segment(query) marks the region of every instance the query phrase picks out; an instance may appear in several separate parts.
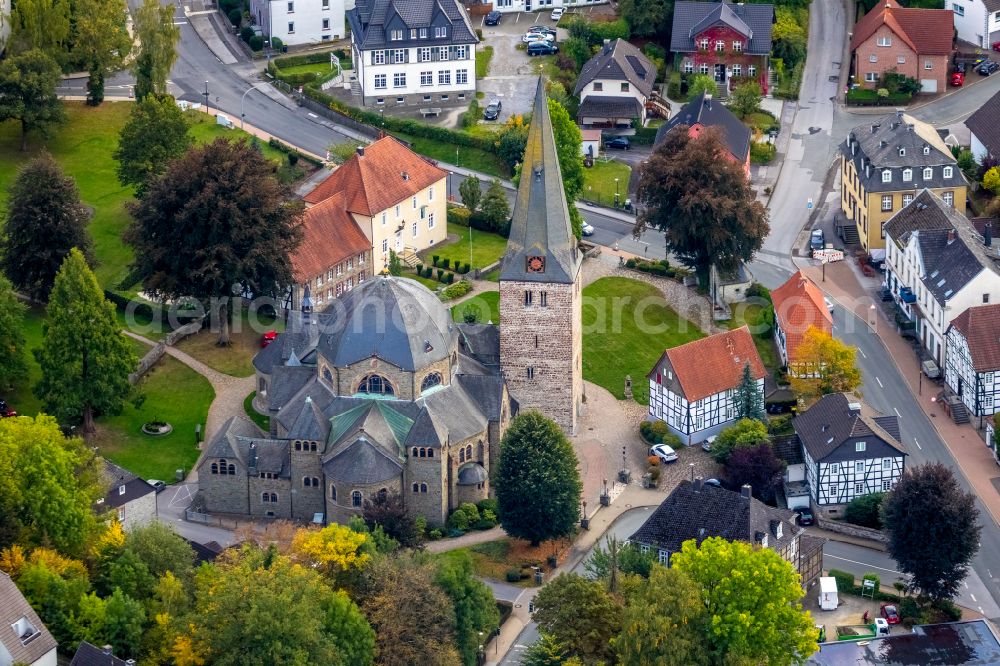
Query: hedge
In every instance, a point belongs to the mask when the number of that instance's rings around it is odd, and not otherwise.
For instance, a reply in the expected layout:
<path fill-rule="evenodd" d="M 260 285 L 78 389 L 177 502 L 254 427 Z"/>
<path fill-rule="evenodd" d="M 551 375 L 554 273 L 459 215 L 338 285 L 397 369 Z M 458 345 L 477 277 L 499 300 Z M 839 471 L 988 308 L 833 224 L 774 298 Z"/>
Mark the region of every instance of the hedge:
<path fill-rule="evenodd" d="M 441 293 L 441 300 L 449 300 L 463 296 L 469 293 L 472 289 L 472 283 L 463 280 L 446 287 Z"/>
<path fill-rule="evenodd" d="M 269 146 L 289 155 L 294 154 L 298 156 L 298 158 L 306 161 L 316 166 L 322 166 L 323 162 L 309 155 L 301 153 L 297 150 L 273 137 L 268 140 Z"/>
<path fill-rule="evenodd" d="M 466 207 L 448 206 L 447 211 L 447 222 L 450 224 L 454 224 L 465 227 L 468 227 L 470 223 L 471 211 Z"/>
<path fill-rule="evenodd" d="M 134 316 L 141 320 L 151 321 L 159 321 L 165 324 L 169 324 L 171 314 L 180 326 L 195 321 L 204 313 L 196 309 L 189 310 L 173 307 L 166 310 L 160 305 L 129 298 L 119 293 L 104 289 L 104 295 L 107 300 L 113 303 L 119 312 L 126 313 L 130 309 Z"/>
<path fill-rule="evenodd" d="M 851 90 L 846 94 L 845 99 L 847 104 L 859 106 L 891 106 L 908 104 L 912 100 L 912 95 L 905 93 L 901 93 L 891 94 L 886 97 L 879 97 L 877 91 L 873 89 L 863 88 L 856 88 Z"/>
<path fill-rule="evenodd" d="M 850 573 L 835 569 L 830 569 L 827 575 L 836 579 L 838 592 L 840 594 L 851 594 L 857 596 L 861 595 L 862 585 L 856 585 L 854 575 Z M 866 573 L 862 578 L 873 578 L 876 582 L 876 587 L 874 597 L 874 601 L 879 601 L 898 602 L 898 595 L 882 592 L 878 585 L 880 581 L 879 577 L 875 574 L 871 573 Z"/>

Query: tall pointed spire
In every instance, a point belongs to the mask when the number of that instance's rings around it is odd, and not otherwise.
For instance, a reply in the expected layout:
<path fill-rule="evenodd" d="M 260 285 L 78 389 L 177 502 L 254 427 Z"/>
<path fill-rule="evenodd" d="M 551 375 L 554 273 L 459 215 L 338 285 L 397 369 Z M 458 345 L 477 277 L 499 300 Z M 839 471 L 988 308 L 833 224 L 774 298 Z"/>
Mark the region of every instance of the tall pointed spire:
<path fill-rule="evenodd" d="M 574 283 L 582 261 L 572 229 L 566 200 L 553 130 L 543 82 L 539 77 L 521 172 L 521 177 L 513 212 L 509 239 L 500 276 L 501 280 L 561 283 Z"/>

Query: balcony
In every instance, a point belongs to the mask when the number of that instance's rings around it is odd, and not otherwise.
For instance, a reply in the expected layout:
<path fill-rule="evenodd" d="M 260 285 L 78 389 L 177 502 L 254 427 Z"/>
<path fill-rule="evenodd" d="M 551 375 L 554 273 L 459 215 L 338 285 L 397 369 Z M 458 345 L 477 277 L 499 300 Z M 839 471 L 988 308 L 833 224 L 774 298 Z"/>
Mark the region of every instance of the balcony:
<path fill-rule="evenodd" d="M 899 291 L 900 298 L 904 303 L 911 304 L 916 302 L 917 298 L 910 287 L 902 287 Z"/>

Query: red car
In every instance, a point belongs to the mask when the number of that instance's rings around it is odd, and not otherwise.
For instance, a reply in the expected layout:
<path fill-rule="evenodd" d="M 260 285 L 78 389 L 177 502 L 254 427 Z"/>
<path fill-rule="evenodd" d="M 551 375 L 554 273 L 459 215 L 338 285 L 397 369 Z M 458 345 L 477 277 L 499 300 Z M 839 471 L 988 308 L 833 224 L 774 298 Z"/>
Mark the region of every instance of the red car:
<path fill-rule="evenodd" d="M 956 87 L 960 87 L 964 85 L 965 76 L 963 73 L 955 71 L 951 74 L 950 81 L 951 86 Z"/>
<path fill-rule="evenodd" d="M 881 614 L 890 625 L 898 624 L 900 620 L 897 608 L 894 604 L 889 604 L 883 603 L 880 607 Z"/>
<path fill-rule="evenodd" d="M 999 41 L 992 44 L 992 49 L 995 51 L 1000 52 L 1000 41 Z"/>
<path fill-rule="evenodd" d="M 0 418 L 15 417 L 18 415 L 16 411 L 10 408 L 4 399 L 0 398 Z"/>
<path fill-rule="evenodd" d="M 276 331 L 272 330 L 266 332 L 262 334 L 260 344 L 262 348 L 266 347 L 270 344 L 276 339 L 277 335 Z"/>

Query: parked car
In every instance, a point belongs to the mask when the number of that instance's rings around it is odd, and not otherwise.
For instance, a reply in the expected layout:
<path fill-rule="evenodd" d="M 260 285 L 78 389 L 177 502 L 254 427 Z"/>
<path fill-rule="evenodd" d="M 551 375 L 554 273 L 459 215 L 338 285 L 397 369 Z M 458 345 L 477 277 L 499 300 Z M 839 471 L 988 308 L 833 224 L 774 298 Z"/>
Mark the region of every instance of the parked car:
<path fill-rule="evenodd" d="M 992 44 L 992 50 L 999 52 L 1000 52 L 1000 41 L 999 41 Z"/>
<path fill-rule="evenodd" d="M 989 76 L 1000 69 L 1000 63 L 990 60 L 986 60 L 978 66 L 977 71 L 980 75 Z"/>
<path fill-rule="evenodd" d="M 953 87 L 960 87 L 964 85 L 965 78 L 965 74 L 962 72 L 956 71 L 951 74 L 950 79 L 950 85 Z"/>
<path fill-rule="evenodd" d="M 825 248 L 825 234 L 823 229 L 813 229 L 810 236 L 810 250 L 820 250 Z"/>
<path fill-rule="evenodd" d="M 678 460 L 678 456 L 674 449 L 668 445 L 664 444 L 659 444 L 649 448 L 649 455 L 659 458 L 661 462 L 666 463 L 675 462 Z"/>
<path fill-rule="evenodd" d="M 559 7 L 552 10 L 550 17 L 551 20 L 558 22 L 561 18 L 564 13 L 565 9 Z"/>
<path fill-rule="evenodd" d="M 4 399 L 0 398 L 0 418 L 16 417 L 18 414 L 16 411 L 9 407 Z"/>
<path fill-rule="evenodd" d="M 800 526 L 810 526 L 815 523 L 815 519 L 811 509 L 807 508 L 799 510 L 797 517 L 797 521 Z"/>
<path fill-rule="evenodd" d="M 483 113 L 484 120 L 496 120 L 499 116 L 502 106 L 502 102 L 494 97 L 489 103 Z"/>
<path fill-rule="evenodd" d="M 490 11 L 486 16 L 484 20 L 484 24 L 488 26 L 496 26 L 500 24 L 502 15 L 499 11 Z"/>
<path fill-rule="evenodd" d="M 711 452 L 713 444 L 717 437 L 713 435 L 707 438 L 701 445 L 702 449 L 707 452 Z"/>
<path fill-rule="evenodd" d="M 544 42 L 555 42 L 555 35 L 539 32 L 527 32 L 522 37 L 522 42 L 528 44 L 541 41 Z"/>
<path fill-rule="evenodd" d="M 534 56 L 551 55 L 557 53 L 559 49 L 557 46 L 546 41 L 536 41 L 528 44 L 527 49 L 527 56 Z"/>
<path fill-rule="evenodd" d="M 164 481 L 155 479 L 150 479 L 146 482 L 154 488 L 156 493 L 159 493 L 166 489 L 166 485 Z"/>
<path fill-rule="evenodd" d="M 604 142 L 605 149 L 614 149 L 629 150 L 630 146 L 630 140 L 626 137 L 616 137 Z"/>
<path fill-rule="evenodd" d="M 555 29 L 550 26 L 546 25 L 531 25 L 527 30 L 527 32 L 537 32 L 545 34 L 550 34 L 554 36 L 557 34 Z"/>
<path fill-rule="evenodd" d="M 586 222 L 583 222 L 581 228 L 583 236 L 589 236 L 593 235 L 595 230 L 593 226 Z"/>
<path fill-rule="evenodd" d="M 882 603 L 880 606 L 880 613 L 890 625 L 897 624 L 900 622 L 899 614 L 897 608 L 894 604 Z"/>
<path fill-rule="evenodd" d="M 260 344 L 261 348 L 265 348 L 275 340 L 277 336 L 277 332 L 273 330 L 266 332 L 262 334 Z"/>
<path fill-rule="evenodd" d="M 966 63 L 962 62 L 957 62 L 954 66 L 954 72 L 965 74 L 966 72 Z"/>

